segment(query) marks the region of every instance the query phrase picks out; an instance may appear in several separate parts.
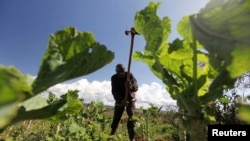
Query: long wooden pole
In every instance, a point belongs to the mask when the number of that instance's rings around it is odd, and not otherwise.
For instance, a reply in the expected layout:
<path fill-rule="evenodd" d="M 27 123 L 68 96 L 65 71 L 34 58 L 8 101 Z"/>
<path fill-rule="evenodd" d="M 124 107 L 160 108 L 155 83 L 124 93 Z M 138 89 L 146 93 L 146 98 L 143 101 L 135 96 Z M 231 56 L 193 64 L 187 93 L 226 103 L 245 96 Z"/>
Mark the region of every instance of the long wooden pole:
<path fill-rule="evenodd" d="M 128 66 L 126 80 L 125 85 L 126 89 L 125 94 L 125 102 L 127 102 L 128 96 L 128 95 L 130 92 L 129 84 L 130 82 L 130 74 L 131 60 L 133 51 L 134 41 L 134 37 L 137 33 L 138 34 L 133 27 L 132 27 L 130 31 L 125 31 L 125 33 L 127 36 L 130 32 L 131 36 L 131 40 L 130 49 L 129 55 Z"/>

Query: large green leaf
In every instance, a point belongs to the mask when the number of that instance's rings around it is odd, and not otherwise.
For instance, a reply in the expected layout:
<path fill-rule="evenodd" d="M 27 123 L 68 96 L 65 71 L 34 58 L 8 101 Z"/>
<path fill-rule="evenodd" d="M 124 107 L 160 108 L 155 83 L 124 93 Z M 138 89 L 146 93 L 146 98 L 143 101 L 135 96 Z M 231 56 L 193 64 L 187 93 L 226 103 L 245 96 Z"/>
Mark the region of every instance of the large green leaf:
<path fill-rule="evenodd" d="M 249 33 L 250 25 L 250 0 L 239 0 L 241 1 L 233 0 L 221 1 L 215 0 L 211 0 L 206 6 L 205 8 L 201 9 L 199 13 L 194 15 L 190 16 L 192 26 L 192 30 L 195 36 L 204 46 L 209 53 L 209 58 L 212 65 L 216 68 L 220 70 L 226 68 L 229 72 L 231 78 L 236 78 L 240 76 L 245 72 L 250 70 L 250 55 L 250 31 Z"/>
<path fill-rule="evenodd" d="M 161 4 L 152 2 L 146 7 L 146 8 L 136 13 L 134 26 L 137 31 L 143 36 L 146 41 L 146 45 L 143 52 L 135 52 L 133 56 L 135 60 L 140 60 L 148 64 L 149 67 L 155 75 L 161 79 L 166 85 L 168 90 L 173 98 L 176 98 L 176 95 L 185 91 L 189 87 L 193 85 L 193 79 L 197 80 L 199 85 L 197 87 L 199 90 L 197 94 L 200 96 L 205 94 L 211 78 L 213 70 L 209 63 L 209 61 L 206 53 L 194 50 L 199 53 L 196 54 L 197 58 L 197 62 L 193 63 L 194 62 L 194 52 L 192 44 L 193 39 L 191 32 L 191 28 L 188 17 L 183 18 L 178 25 L 178 29 L 180 34 L 184 36 L 184 40 L 176 39 L 171 43 L 167 43 L 171 26 L 169 17 L 163 17 L 161 20 L 157 15 L 157 10 Z M 197 72 L 195 78 L 194 78 L 194 70 L 198 71 Z M 200 43 L 197 47 L 201 48 Z"/>
<path fill-rule="evenodd" d="M 135 52 L 133 55 L 133 59 L 142 61 L 148 64 L 149 67 L 155 75 L 164 81 L 164 78 L 163 67 L 160 63 L 158 57 L 159 59 L 159 55 L 157 53 L 158 49 L 162 46 L 164 46 L 168 47 L 168 44 L 164 42 L 168 39 L 168 38 L 170 31 L 170 21 L 167 16 L 166 18 L 165 16 L 162 20 L 156 15 L 157 10 L 160 5 L 160 3 L 155 4 L 157 3 L 150 2 L 148 6 L 144 9 L 136 13 L 135 17 L 134 26 L 137 32 L 141 35 L 143 36 L 146 41 L 146 45 L 144 51 L 140 52 Z"/>
<path fill-rule="evenodd" d="M 112 61 L 114 57 L 114 53 L 110 51 L 104 46 L 95 41 L 95 39 L 91 32 L 81 32 L 72 27 L 68 27 L 63 30 L 58 31 L 54 34 L 50 36 L 48 48 L 42 60 L 38 75 L 33 85 L 33 90 L 35 94 L 39 93 L 56 84 L 61 82 L 92 73 L 97 70 L 104 66 Z"/>
<path fill-rule="evenodd" d="M 5 67 L 0 65 L 0 129 L 5 126 L 15 117 L 18 110 L 19 103 L 28 98 L 32 96 L 31 91 L 31 83 L 33 82 L 30 78 L 30 76 L 26 76 L 22 74 L 14 67 Z"/>
<path fill-rule="evenodd" d="M 37 78 L 34 81 L 31 76 L 21 74 L 15 67 L 6 67 L 0 66 L 0 130 L 13 122 L 28 119 L 47 118 L 57 114 L 59 108 L 60 108 L 68 102 L 70 105 L 68 109 L 74 112 L 79 112 L 81 105 L 81 101 L 77 100 L 61 99 L 54 103 L 46 104 L 41 97 L 35 95 L 58 83 L 94 72 L 110 62 L 111 62 L 114 57 L 114 53 L 106 49 L 106 47 L 96 42 L 91 32 L 80 32 L 72 27 L 68 27 L 63 30 L 59 31 L 52 35 L 50 37 L 48 48 L 43 57 Z M 35 104 L 30 104 L 30 102 Z"/>
<path fill-rule="evenodd" d="M 25 103 L 23 106 L 23 103 L 19 109 L 17 114 L 12 121 L 11 124 L 17 122 L 25 120 L 40 119 L 46 119 L 50 118 L 58 113 L 58 110 L 65 105 L 68 101 L 67 101 L 64 99 L 60 99 L 56 101 L 55 102 L 50 104 L 44 103 L 44 98 L 43 98 L 39 96 L 36 96 L 30 99 L 32 99 L 31 101 L 32 103 L 37 102 L 36 104 L 38 104 L 37 106 L 32 104 L 32 106 L 27 106 Z"/>
<path fill-rule="evenodd" d="M 65 120 L 65 117 L 66 119 L 68 115 L 74 115 L 78 114 L 82 111 L 83 107 L 83 102 L 79 99 L 78 98 L 78 90 L 69 90 L 66 94 L 62 95 L 59 99 L 55 99 L 54 101 L 49 101 L 39 95 L 37 95 L 19 105 L 22 107 L 20 108 L 16 117 L 14 118 L 13 122 L 16 122 L 24 120 L 39 119 L 50 119 L 56 121 L 61 120 Z M 55 96 L 54 94 L 50 93 L 50 95 L 54 95 Z"/>
<path fill-rule="evenodd" d="M 166 84 L 168 91 L 173 98 L 176 99 L 180 110 L 182 110 L 187 122 L 187 123 L 191 140 L 200 140 L 205 139 L 205 134 L 198 134 L 202 132 L 197 132 L 197 129 L 205 128 L 205 121 L 203 118 L 210 115 L 204 115 L 204 107 L 214 100 L 220 97 L 225 89 L 232 85 L 235 80 L 234 78 L 249 70 L 248 62 L 249 58 L 248 54 L 250 53 L 248 49 L 249 45 L 249 34 L 248 30 L 249 24 L 249 13 L 249 2 L 243 1 L 231 1 L 233 0 L 222 1 L 212 0 L 198 15 L 185 16 L 179 23 L 177 29 L 184 39 L 181 40 L 177 39 L 170 43 L 166 43 L 170 32 L 170 20 L 166 17 L 160 19 L 156 14 L 159 3 L 150 2 L 146 8 L 136 13 L 135 18 L 135 29 L 143 36 L 146 41 L 146 46 L 142 52 L 136 52 L 133 57 L 137 60 L 147 63 L 152 72 Z M 237 16 L 241 16 L 244 18 L 238 18 L 236 23 L 226 20 L 226 17 L 230 19 L 232 15 Z M 228 14 L 232 5 L 236 4 L 236 14 Z M 198 121 L 202 121 L 194 126 L 191 121 Z M 240 28 L 244 31 L 237 32 L 234 30 Z M 242 69 L 240 63 L 247 66 L 242 67 Z M 216 5 L 224 5 L 223 7 L 219 7 Z M 228 15 L 223 17 L 222 13 Z M 242 8 L 244 10 L 239 10 L 238 8 Z M 223 10 L 227 9 L 227 13 Z M 197 127 L 195 128 L 189 128 L 190 127 Z"/>
<path fill-rule="evenodd" d="M 14 101 L 22 100 L 29 96 L 31 96 L 30 91 L 31 93 L 30 83 L 28 83 L 28 82 L 25 75 L 21 74 L 16 68 L 11 66 L 9 67 L 5 67 L 0 65 L 0 106 L 11 103 Z"/>
<path fill-rule="evenodd" d="M 136 13 L 135 18 L 134 26 L 136 30 L 139 34 L 143 36 L 146 42 L 146 46 L 142 52 L 135 52 L 133 56 L 135 60 L 139 60 L 145 62 L 156 76 L 160 78 L 166 85 L 168 91 L 172 97 L 177 100 L 178 105 L 185 108 L 189 115 L 198 116 L 200 111 L 200 104 L 197 98 L 204 95 L 207 93 L 209 84 L 211 83 L 211 79 L 215 76 L 212 74 L 213 70 L 209 63 L 208 57 L 206 53 L 196 50 L 195 46 L 196 47 L 203 48 L 199 43 L 194 46 L 193 39 L 191 32 L 191 28 L 188 17 L 184 17 L 180 22 L 178 26 L 179 31 L 182 36 L 184 36 L 184 40 L 177 39 L 170 43 L 167 42 L 169 36 L 171 24 L 170 23 L 170 19 L 167 17 L 163 17 L 161 20 L 157 15 L 157 10 L 161 4 L 159 3 L 150 2 L 146 8 Z M 196 57 L 194 60 L 194 56 Z"/>

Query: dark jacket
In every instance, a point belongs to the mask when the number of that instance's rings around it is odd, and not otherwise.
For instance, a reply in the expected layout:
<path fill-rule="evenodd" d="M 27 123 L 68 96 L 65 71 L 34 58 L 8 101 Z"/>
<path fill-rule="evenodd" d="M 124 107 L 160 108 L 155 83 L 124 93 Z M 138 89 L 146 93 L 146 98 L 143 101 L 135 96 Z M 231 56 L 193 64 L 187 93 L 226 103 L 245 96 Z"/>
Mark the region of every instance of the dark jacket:
<path fill-rule="evenodd" d="M 114 98 L 116 102 L 116 104 L 120 104 L 125 97 L 126 88 L 125 85 L 127 75 L 127 71 L 125 74 L 126 75 L 120 76 L 118 74 L 114 74 L 111 78 L 111 83 L 112 89 L 111 91 Z M 128 101 L 134 98 L 135 97 L 135 93 L 138 89 L 138 86 L 136 78 L 134 77 L 132 73 L 130 73 L 130 78 L 131 86 L 129 92 L 130 90 L 130 94 L 128 96 Z"/>

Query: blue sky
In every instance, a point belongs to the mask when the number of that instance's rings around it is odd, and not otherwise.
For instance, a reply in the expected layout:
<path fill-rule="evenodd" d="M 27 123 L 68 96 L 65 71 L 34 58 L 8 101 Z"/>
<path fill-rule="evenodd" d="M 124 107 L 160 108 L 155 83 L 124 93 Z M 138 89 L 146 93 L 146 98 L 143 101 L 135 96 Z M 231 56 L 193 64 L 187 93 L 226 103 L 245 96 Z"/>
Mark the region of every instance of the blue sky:
<path fill-rule="evenodd" d="M 80 77 L 88 80 L 89 82 L 96 81 L 109 81 L 111 76 L 115 72 L 114 68 L 117 63 L 122 63 L 127 67 L 130 42 L 130 36 L 125 36 L 124 31 L 129 29 L 133 26 L 135 13 L 140 10 L 144 9 L 151 0 L 39 0 L 0 0 L 0 53 L 0 64 L 7 66 L 12 65 L 19 69 L 24 74 L 30 74 L 34 76 L 37 74 L 41 59 L 46 50 L 49 37 L 49 35 L 68 26 L 72 26 L 81 31 L 88 31 L 92 32 L 99 43 L 104 44 L 107 48 L 115 53 L 115 59 L 109 64 L 89 75 Z M 208 0 L 155 0 L 155 2 L 163 2 L 159 9 L 158 14 L 160 17 L 167 16 L 172 20 L 172 30 L 169 42 L 176 38 L 180 38 L 176 30 L 176 25 L 183 16 L 197 13 L 200 9 L 204 7 Z M 155 82 L 162 85 L 161 80 L 155 77 L 145 63 L 132 61 L 131 71 L 136 77 L 140 85 Z M 135 36 L 134 51 L 140 51 L 144 49 L 145 42 L 142 36 Z"/>

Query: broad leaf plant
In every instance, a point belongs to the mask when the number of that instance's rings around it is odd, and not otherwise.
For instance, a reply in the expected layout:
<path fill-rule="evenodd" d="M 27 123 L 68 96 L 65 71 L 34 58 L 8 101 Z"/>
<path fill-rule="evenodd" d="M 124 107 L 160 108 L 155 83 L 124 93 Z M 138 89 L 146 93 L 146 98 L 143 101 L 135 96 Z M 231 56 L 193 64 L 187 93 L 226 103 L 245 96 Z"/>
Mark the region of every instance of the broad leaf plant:
<path fill-rule="evenodd" d="M 66 103 L 66 111 L 77 112 L 80 110 L 82 103 L 79 99 L 72 97 L 72 93 L 77 93 L 68 91 L 68 94 L 63 96 L 58 100 L 52 103 L 40 102 L 44 100 L 39 94 L 56 84 L 72 79 L 90 74 L 103 67 L 114 59 L 114 54 L 112 51 L 108 50 L 106 46 L 99 43 L 95 40 L 94 35 L 90 32 L 82 32 L 73 27 L 67 27 L 64 29 L 56 32 L 49 37 L 48 47 L 42 59 L 38 73 L 35 79 L 28 75 L 24 75 L 16 68 L 12 66 L 0 66 L 0 129 L 3 129 L 10 124 L 22 120 L 30 119 L 47 118 L 51 117 L 57 114 L 59 109 L 63 107 Z M 28 108 L 24 103 L 28 101 L 32 101 L 38 105 Z M 44 103 L 38 107 L 39 103 Z"/>
<path fill-rule="evenodd" d="M 176 39 L 171 42 L 167 42 L 171 31 L 171 20 L 167 17 L 160 18 L 156 13 L 162 3 L 150 2 L 144 9 L 136 13 L 134 21 L 134 26 L 137 32 L 145 38 L 146 45 L 143 51 L 138 51 L 133 54 L 134 59 L 140 61 L 145 62 L 153 73 L 165 84 L 167 90 L 173 99 L 177 100 L 178 106 L 183 119 L 184 125 L 189 134 L 192 141 L 202 141 L 206 140 L 206 125 L 215 120 L 214 115 L 204 110 L 214 101 L 222 96 L 223 90 L 232 88 L 236 79 L 250 70 L 250 31 L 250 1 L 244 0 L 239 1 L 231 0 L 223 1 L 211 0 L 199 13 L 183 17 L 176 28 L 183 39 Z M 250 112 L 244 119 L 250 118 Z"/>

